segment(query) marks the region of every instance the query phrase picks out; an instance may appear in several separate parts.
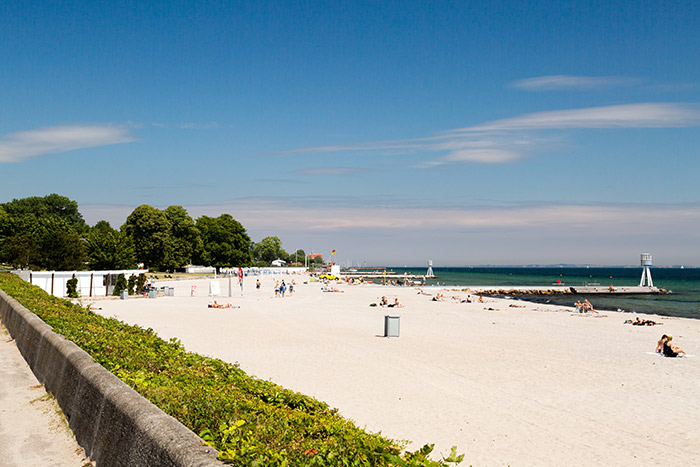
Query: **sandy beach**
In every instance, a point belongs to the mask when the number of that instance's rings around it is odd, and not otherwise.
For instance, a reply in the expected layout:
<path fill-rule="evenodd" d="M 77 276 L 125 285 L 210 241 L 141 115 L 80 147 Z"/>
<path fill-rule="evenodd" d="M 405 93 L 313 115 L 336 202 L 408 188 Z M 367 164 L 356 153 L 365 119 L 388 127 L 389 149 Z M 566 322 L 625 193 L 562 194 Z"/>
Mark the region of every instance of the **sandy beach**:
<path fill-rule="evenodd" d="M 414 287 L 331 284 L 342 292 L 324 292 L 319 282 L 309 282 L 306 275 L 263 276 L 261 290 L 255 290 L 255 277 L 246 277 L 242 294 L 234 277 L 230 298 L 228 278 L 218 278 L 221 296 L 207 296 L 211 279 L 160 281 L 155 285 L 174 287 L 175 295 L 156 298 L 102 299 L 90 301 L 98 313 L 156 330 L 162 338 L 179 338 L 188 350 L 234 362 L 250 374 L 323 400 L 365 429 L 409 442 L 411 450 L 435 442 L 437 458 L 455 444 L 466 459 L 462 465 L 489 466 L 605 465 L 609 466 L 700 465 L 700 357 L 671 359 L 651 354 L 662 333 L 674 335 L 674 342 L 690 354 L 700 354 L 700 321 L 654 316 L 647 317 L 665 325 L 645 327 L 622 324 L 634 315 L 609 311 L 596 315 L 573 313 L 573 308 L 488 298 L 482 303 L 462 303 L 469 293 L 442 288 L 424 289 L 427 296 Z M 400 338 L 384 338 L 384 315 L 400 316 Z M 296 282 L 294 296 L 274 297 L 273 284 L 280 279 Z M 402 308 L 370 307 L 384 296 L 398 298 Z M 218 309 L 206 307 L 215 300 L 238 307 Z M 437 291 L 446 295 L 446 301 L 431 301 Z M 197 294 L 192 296 L 192 286 L 197 285 Z"/>
<path fill-rule="evenodd" d="M 37 466 L 70 467 L 83 467 L 93 465 L 77 442 L 66 420 L 54 398 L 46 392 L 43 385 L 39 383 L 21 354 L 6 328 L 0 324 L 0 464 L 4 467 Z"/>

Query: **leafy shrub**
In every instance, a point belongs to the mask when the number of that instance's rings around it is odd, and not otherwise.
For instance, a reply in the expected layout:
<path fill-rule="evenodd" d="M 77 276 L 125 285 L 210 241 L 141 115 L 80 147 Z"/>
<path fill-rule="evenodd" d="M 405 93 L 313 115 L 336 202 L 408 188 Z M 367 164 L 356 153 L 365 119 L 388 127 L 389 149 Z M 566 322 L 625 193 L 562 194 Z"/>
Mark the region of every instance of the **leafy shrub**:
<path fill-rule="evenodd" d="M 402 453 L 400 443 L 360 429 L 318 400 L 247 375 L 237 365 L 187 352 L 177 339 L 163 340 L 152 330 L 126 324 L 113 318 L 105 318 L 69 301 L 54 297 L 10 274 L 0 272 L 0 287 L 61 334 L 80 346 L 98 362 L 167 413 L 179 420 L 219 451 L 221 460 L 239 465 L 266 466 L 437 466 L 462 462 L 454 449 L 450 456 L 440 461 L 428 460 L 433 445 L 428 445 L 413 453 Z"/>
<path fill-rule="evenodd" d="M 128 281 L 128 291 L 129 295 L 134 295 L 136 287 L 137 287 L 137 277 L 133 274 L 129 276 Z"/>
<path fill-rule="evenodd" d="M 77 289 L 78 280 L 74 274 L 71 279 L 67 280 L 66 284 L 67 292 L 67 296 L 71 298 L 78 298 L 79 295 Z"/>
<path fill-rule="evenodd" d="M 120 295 L 122 290 L 124 290 L 128 289 L 127 281 L 126 280 L 125 275 L 122 273 L 118 275 L 114 288 L 112 295 L 116 296 Z"/>

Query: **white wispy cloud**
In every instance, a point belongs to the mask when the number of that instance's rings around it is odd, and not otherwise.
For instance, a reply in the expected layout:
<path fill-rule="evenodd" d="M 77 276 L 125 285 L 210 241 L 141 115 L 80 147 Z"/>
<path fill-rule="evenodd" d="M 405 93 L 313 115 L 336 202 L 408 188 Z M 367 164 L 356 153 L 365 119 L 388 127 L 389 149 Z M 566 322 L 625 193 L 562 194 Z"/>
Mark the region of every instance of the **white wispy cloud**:
<path fill-rule="evenodd" d="M 453 151 L 447 155 L 438 159 L 426 163 L 427 166 L 434 166 L 452 163 L 469 163 L 498 164 L 511 162 L 521 158 L 522 154 L 514 151 L 503 149 L 495 149 L 485 148 L 483 149 L 461 149 Z"/>
<path fill-rule="evenodd" d="M 552 130 L 691 127 L 700 125 L 700 109 L 697 105 L 673 103 L 637 103 L 632 104 L 561 110 L 532 113 L 473 126 L 445 131 L 430 137 L 399 140 L 390 140 L 350 144 L 310 147 L 280 152 L 276 155 L 291 155 L 341 152 L 380 155 L 407 155 L 421 153 L 443 154 L 415 165 L 418 169 L 456 163 L 501 164 L 514 162 L 535 151 L 541 151 L 557 138 L 550 133 L 545 137 L 536 135 L 537 131 Z"/>
<path fill-rule="evenodd" d="M 592 89 L 609 87 L 637 85 L 641 83 L 641 79 L 615 76 L 583 76 L 561 75 L 550 75 L 544 76 L 529 78 L 516 81 L 510 84 L 510 87 L 531 91 L 569 90 L 582 89 Z"/>
<path fill-rule="evenodd" d="M 488 122 L 480 125 L 453 130 L 449 133 L 470 132 L 541 130 L 566 129 L 638 128 L 653 128 L 688 127 L 700 125 L 700 110 L 697 105 L 669 103 L 638 103 L 632 104 L 596 107 L 542 112 L 526 114 L 521 116 Z"/>
<path fill-rule="evenodd" d="M 79 149 L 109 145 L 134 141 L 135 137 L 124 127 L 116 125 L 67 125 L 50 127 L 7 134 L 0 138 L 0 163 L 18 162 L 35 156 L 58 153 Z"/>

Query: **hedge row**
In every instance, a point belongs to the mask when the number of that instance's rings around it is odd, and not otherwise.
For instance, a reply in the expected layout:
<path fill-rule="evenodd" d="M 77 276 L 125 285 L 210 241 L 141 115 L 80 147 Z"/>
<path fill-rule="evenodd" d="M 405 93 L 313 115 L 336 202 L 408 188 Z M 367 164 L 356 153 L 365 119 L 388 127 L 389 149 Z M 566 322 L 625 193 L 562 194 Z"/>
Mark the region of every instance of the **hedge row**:
<path fill-rule="evenodd" d="M 113 318 L 105 318 L 67 300 L 56 298 L 10 274 L 2 273 L 0 277 L 0 287 L 61 334 L 88 352 L 94 359 L 164 411 L 176 418 L 217 449 L 221 460 L 238 465 L 257 466 L 441 466 L 462 461 L 454 449 L 448 458 L 438 461 L 428 459 L 432 444 L 412 453 L 402 453 L 400 443 L 360 429 L 318 400 L 247 375 L 237 365 L 187 352 L 178 340 L 163 341 L 152 330 L 126 324 Z"/>

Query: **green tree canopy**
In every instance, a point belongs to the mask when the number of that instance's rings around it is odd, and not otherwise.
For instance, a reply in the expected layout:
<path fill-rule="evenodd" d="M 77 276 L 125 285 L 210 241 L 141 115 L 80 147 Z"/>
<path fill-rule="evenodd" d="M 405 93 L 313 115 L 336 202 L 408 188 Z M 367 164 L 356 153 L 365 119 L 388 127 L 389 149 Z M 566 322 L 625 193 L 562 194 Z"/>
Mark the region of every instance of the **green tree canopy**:
<path fill-rule="evenodd" d="M 43 197 L 31 197 L 19 199 L 14 199 L 10 202 L 6 203 L 0 205 L 10 217 L 18 218 L 27 215 L 37 218 L 48 217 L 56 217 L 64 220 L 73 230 L 79 234 L 87 233 L 88 227 L 79 211 L 77 202 L 66 197 L 55 194 L 51 194 Z"/>
<path fill-rule="evenodd" d="M 84 244 L 80 236 L 67 221 L 58 217 L 39 218 L 32 232 L 32 238 L 38 248 L 37 263 L 40 267 L 51 270 L 81 270 L 86 268 L 86 257 Z"/>
<path fill-rule="evenodd" d="M 165 214 L 159 209 L 146 205 L 140 205 L 127 218 L 122 230 L 133 242 L 137 260 L 144 263 L 145 267 L 160 270 L 166 261 L 166 256 L 172 249 L 170 242 L 170 224 Z"/>
<path fill-rule="evenodd" d="M 127 269 L 131 269 L 135 268 L 137 264 L 135 252 L 131 239 L 123 232 L 113 229 L 107 221 L 99 221 L 96 225 L 91 228 L 87 236 L 86 247 L 89 269 L 98 270 Z"/>
<path fill-rule="evenodd" d="M 202 247 L 202 241 L 200 233 L 194 222 L 185 209 L 181 206 L 170 206 L 163 212 L 170 224 L 170 241 L 171 251 L 169 251 L 163 265 L 167 269 L 174 269 L 179 268 L 191 262 L 195 252 L 200 251 Z"/>
<path fill-rule="evenodd" d="M 252 260 L 250 250 L 251 241 L 244 227 L 229 214 L 223 214 L 216 218 L 202 216 L 196 220 L 196 226 L 201 235 L 202 247 L 195 257 L 195 262 L 208 266 L 220 267 L 249 266 Z"/>
<path fill-rule="evenodd" d="M 137 261 L 143 262 L 146 267 L 157 270 L 178 269 L 189 263 L 197 251 L 202 248 L 202 240 L 196 224 L 182 206 L 171 206 L 163 211 L 145 204 L 136 208 L 128 217 L 122 229 L 132 241 L 135 249 Z"/>
<path fill-rule="evenodd" d="M 289 255 L 282 247 L 282 242 L 276 235 L 263 238 L 259 243 L 254 243 L 252 249 L 254 260 L 264 262 L 268 264 L 277 259 L 281 259 L 285 261 L 289 261 Z"/>
<path fill-rule="evenodd" d="M 86 225 L 77 209 L 77 203 L 59 195 L 50 195 L 45 197 L 34 197 L 14 200 L 0 205 L 0 261 L 10 264 L 14 267 L 39 269 L 76 270 L 85 268 L 85 249 L 80 233 L 85 231 Z"/>
<path fill-rule="evenodd" d="M 306 252 L 302 249 L 298 249 L 297 251 L 289 254 L 290 263 L 291 262 L 297 262 L 304 263 L 306 256 Z"/>

